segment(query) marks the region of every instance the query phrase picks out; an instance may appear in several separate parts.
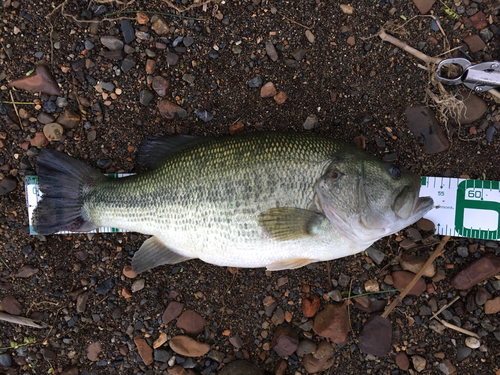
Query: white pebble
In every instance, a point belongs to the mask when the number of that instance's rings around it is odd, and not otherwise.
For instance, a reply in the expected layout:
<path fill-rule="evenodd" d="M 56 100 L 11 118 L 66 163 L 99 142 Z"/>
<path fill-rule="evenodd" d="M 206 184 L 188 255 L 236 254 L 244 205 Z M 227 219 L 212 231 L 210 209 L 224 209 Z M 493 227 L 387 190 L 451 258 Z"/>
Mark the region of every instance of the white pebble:
<path fill-rule="evenodd" d="M 477 338 L 473 337 L 467 337 L 465 341 L 466 346 L 472 349 L 476 349 L 480 347 L 481 343 L 480 342 Z"/>

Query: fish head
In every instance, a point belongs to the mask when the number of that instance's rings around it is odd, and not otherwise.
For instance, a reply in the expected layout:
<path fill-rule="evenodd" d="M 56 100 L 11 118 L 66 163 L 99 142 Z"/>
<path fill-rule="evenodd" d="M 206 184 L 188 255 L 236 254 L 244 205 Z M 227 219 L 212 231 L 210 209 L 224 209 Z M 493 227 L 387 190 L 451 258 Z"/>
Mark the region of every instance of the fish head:
<path fill-rule="evenodd" d="M 396 232 L 412 224 L 424 216 L 434 205 L 432 198 L 428 197 L 419 197 L 421 182 L 419 175 L 405 171 L 358 150 L 353 150 L 332 159 L 326 168 L 325 172 L 315 185 L 316 201 L 319 207 L 337 230 L 356 243 L 370 245 L 382 237 Z"/>

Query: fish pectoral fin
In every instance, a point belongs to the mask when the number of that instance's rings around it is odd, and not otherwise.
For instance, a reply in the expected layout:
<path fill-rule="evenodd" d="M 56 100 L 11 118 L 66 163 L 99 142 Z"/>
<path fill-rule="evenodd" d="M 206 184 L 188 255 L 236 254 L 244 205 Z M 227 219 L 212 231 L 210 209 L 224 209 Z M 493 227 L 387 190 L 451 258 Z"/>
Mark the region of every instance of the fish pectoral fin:
<path fill-rule="evenodd" d="M 161 265 L 168 264 L 176 264 L 191 259 L 193 259 L 176 253 L 171 250 L 157 237 L 153 236 L 145 241 L 140 248 L 134 255 L 132 261 L 132 268 L 135 274 L 139 274 L 146 271 Z"/>
<path fill-rule="evenodd" d="M 323 215 L 313 211 L 291 207 L 280 207 L 278 208 L 273 208 L 263 212 L 259 216 L 259 225 L 274 239 L 284 241 L 298 239 L 314 235 L 314 230 L 322 220 L 327 219 Z"/>
<path fill-rule="evenodd" d="M 291 259 L 287 259 L 274 262 L 266 266 L 266 269 L 270 271 L 277 271 L 282 270 L 299 268 L 307 265 L 316 261 L 317 260 L 306 258 L 293 258 Z"/>
<path fill-rule="evenodd" d="M 139 150 L 138 163 L 143 166 L 150 168 L 156 168 L 165 157 L 170 154 L 188 147 L 201 140 L 205 139 L 201 137 L 182 135 L 178 135 L 174 136 L 156 136 L 148 138 L 142 142 Z"/>

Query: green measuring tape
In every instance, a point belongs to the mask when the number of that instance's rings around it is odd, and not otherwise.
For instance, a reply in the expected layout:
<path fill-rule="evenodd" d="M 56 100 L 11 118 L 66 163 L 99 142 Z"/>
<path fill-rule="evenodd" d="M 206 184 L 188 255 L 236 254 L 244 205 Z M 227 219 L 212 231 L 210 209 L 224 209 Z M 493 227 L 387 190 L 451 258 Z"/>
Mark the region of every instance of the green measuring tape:
<path fill-rule="evenodd" d="M 429 196 L 433 198 L 435 206 L 425 217 L 435 223 L 437 234 L 490 240 L 500 240 L 500 182 L 494 181 L 471 180 L 456 178 L 428 177 L 422 177 L 420 196 Z"/>

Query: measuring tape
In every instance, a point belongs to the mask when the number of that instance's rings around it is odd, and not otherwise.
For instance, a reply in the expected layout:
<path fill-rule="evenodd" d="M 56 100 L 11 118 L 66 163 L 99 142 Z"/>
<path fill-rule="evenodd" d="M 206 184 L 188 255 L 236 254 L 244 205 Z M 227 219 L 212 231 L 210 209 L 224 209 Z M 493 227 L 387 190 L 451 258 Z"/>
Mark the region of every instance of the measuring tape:
<path fill-rule="evenodd" d="M 458 178 L 422 177 L 421 182 L 420 196 L 425 197 L 429 196 L 433 198 L 435 207 L 423 217 L 435 223 L 436 234 L 490 240 L 500 239 L 500 182 L 496 181 L 468 180 Z M 25 188 L 30 227 L 30 234 L 36 235 L 32 223 L 32 214 L 42 196 L 38 187 L 38 176 L 25 176 Z M 125 232 L 119 228 L 104 227 L 91 231 L 95 233 Z M 131 174 L 113 174 L 108 177 L 124 177 Z M 72 233 L 70 232 L 58 232 L 62 233 Z"/>
<path fill-rule="evenodd" d="M 490 240 L 500 240 L 500 182 L 494 181 L 471 180 L 456 178 L 428 177 L 422 177 L 420 196 L 429 196 L 433 198 L 435 207 L 423 217 L 432 221 L 436 227 L 436 234 Z"/>

